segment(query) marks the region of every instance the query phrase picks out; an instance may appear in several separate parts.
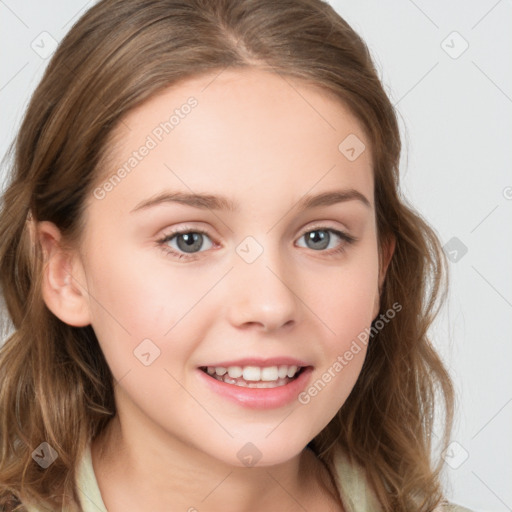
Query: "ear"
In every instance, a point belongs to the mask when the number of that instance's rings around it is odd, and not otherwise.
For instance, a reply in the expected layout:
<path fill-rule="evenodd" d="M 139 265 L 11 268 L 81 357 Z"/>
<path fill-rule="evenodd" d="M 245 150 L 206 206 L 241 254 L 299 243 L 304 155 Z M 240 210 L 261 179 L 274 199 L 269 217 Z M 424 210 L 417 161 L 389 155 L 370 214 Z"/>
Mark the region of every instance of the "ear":
<path fill-rule="evenodd" d="M 379 269 L 378 288 L 378 292 L 376 295 L 373 314 L 374 320 L 377 316 L 380 309 L 380 297 L 387 272 L 390 263 L 396 247 L 396 240 L 395 236 L 390 234 L 384 240 L 381 247 L 379 249 Z"/>
<path fill-rule="evenodd" d="M 75 251 L 63 250 L 61 232 L 53 223 L 46 221 L 38 222 L 35 231 L 44 255 L 44 264 L 41 285 L 43 300 L 52 313 L 65 323 L 72 326 L 79 327 L 85 326 L 90 324 L 89 296 L 85 287 L 85 275 L 81 260 Z"/>

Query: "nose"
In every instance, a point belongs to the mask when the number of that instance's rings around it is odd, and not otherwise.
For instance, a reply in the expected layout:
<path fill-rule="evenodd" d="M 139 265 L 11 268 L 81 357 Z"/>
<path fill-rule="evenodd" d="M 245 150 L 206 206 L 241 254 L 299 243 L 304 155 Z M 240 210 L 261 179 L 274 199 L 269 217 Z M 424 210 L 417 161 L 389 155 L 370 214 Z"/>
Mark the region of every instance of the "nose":
<path fill-rule="evenodd" d="M 267 248 L 256 260 L 250 264 L 235 254 L 235 264 L 230 276 L 227 293 L 227 312 L 229 320 L 234 327 L 246 329 L 251 328 L 269 332 L 284 328 L 289 328 L 298 323 L 302 314 L 302 305 L 298 283 L 294 276 L 293 268 L 285 261 L 285 257 L 276 250 L 271 251 Z"/>

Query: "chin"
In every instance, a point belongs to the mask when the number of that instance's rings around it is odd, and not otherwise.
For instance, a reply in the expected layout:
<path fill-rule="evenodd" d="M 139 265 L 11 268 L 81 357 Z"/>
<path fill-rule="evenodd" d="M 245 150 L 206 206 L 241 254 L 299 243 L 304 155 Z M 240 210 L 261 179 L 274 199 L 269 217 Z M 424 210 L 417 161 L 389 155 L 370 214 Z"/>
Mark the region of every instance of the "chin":
<path fill-rule="evenodd" d="M 285 430 L 279 433 L 275 432 L 268 435 L 269 431 L 258 439 L 252 436 L 242 436 L 237 439 L 230 440 L 229 446 L 224 446 L 224 450 L 214 456 L 227 464 L 238 467 L 268 467 L 283 464 L 300 455 L 307 445 L 309 441 L 308 435 L 299 436 L 295 433 L 288 436 Z"/>

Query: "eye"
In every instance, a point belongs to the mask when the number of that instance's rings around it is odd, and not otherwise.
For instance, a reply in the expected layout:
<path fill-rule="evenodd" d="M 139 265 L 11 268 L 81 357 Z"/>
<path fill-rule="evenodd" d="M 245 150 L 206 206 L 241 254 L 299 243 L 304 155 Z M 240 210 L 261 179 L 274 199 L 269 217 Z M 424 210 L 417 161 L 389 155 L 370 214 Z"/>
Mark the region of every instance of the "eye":
<path fill-rule="evenodd" d="M 187 229 L 177 230 L 165 235 L 163 238 L 157 241 L 157 245 L 167 254 L 178 259 L 193 259 L 198 254 L 212 248 L 213 244 L 210 237 L 206 231 L 195 228 L 193 229 L 189 228 Z M 298 239 L 300 240 L 304 238 L 306 243 L 305 247 L 320 252 L 324 252 L 328 255 L 333 255 L 342 252 L 346 249 L 346 245 L 355 242 L 357 239 L 341 231 L 332 228 L 318 227 L 307 232 Z"/>
<path fill-rule="evenodd" d="M 327 249 L 335 249 L 331 252 L 340 252 L 344 250 L 346 244 L 353 243 L 356 239 L 344 232 L 330 228 L 319 227 L 305 233 L 299 240 L 303 238 L 305 239 L 306 248 L 307 248 L 317 251 L 324 251 Z M 340 245 L 339 240 L 346 242 Z"/>
<path fill-rule="evenodd" d="M 165 252 L 170 253 L 179 258 L 186 257 L 188 254 L 193 255 L 203 250 L 210 249 L 213 245 L 209 236 L 205 231 L 198 229 L 186 229 L 188 230 L 176 231 L 166 235 L 162 239 L 157 242 Z M 206 241 L 206 247 L 204 247 Z"/>

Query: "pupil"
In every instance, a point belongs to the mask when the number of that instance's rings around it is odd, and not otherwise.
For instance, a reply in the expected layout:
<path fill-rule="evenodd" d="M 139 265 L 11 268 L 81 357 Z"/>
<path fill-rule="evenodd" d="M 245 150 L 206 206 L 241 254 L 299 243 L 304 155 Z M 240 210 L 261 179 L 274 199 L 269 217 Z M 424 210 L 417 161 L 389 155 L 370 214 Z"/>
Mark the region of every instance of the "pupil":
<path fill-rule="evenodd" d="M 198 233 L 185 233 L 178 237 L 177 241 L 179 248 L 185 252 L 193 252 L 201 247 L 202 243 L 202 234 Z M 180 243 L 183 241 L 185 243 Z"/>
<path fill-rule="evenodd" d="M 328 232 L 321 230 L 316 230 L 309 233 L 308 237 L 307 237 L 309 241 L 313 242 L 313 244 L 320 244 L 311 248 L 315 249 L 324 249 L 328 246 L 330 237 Z"/>

